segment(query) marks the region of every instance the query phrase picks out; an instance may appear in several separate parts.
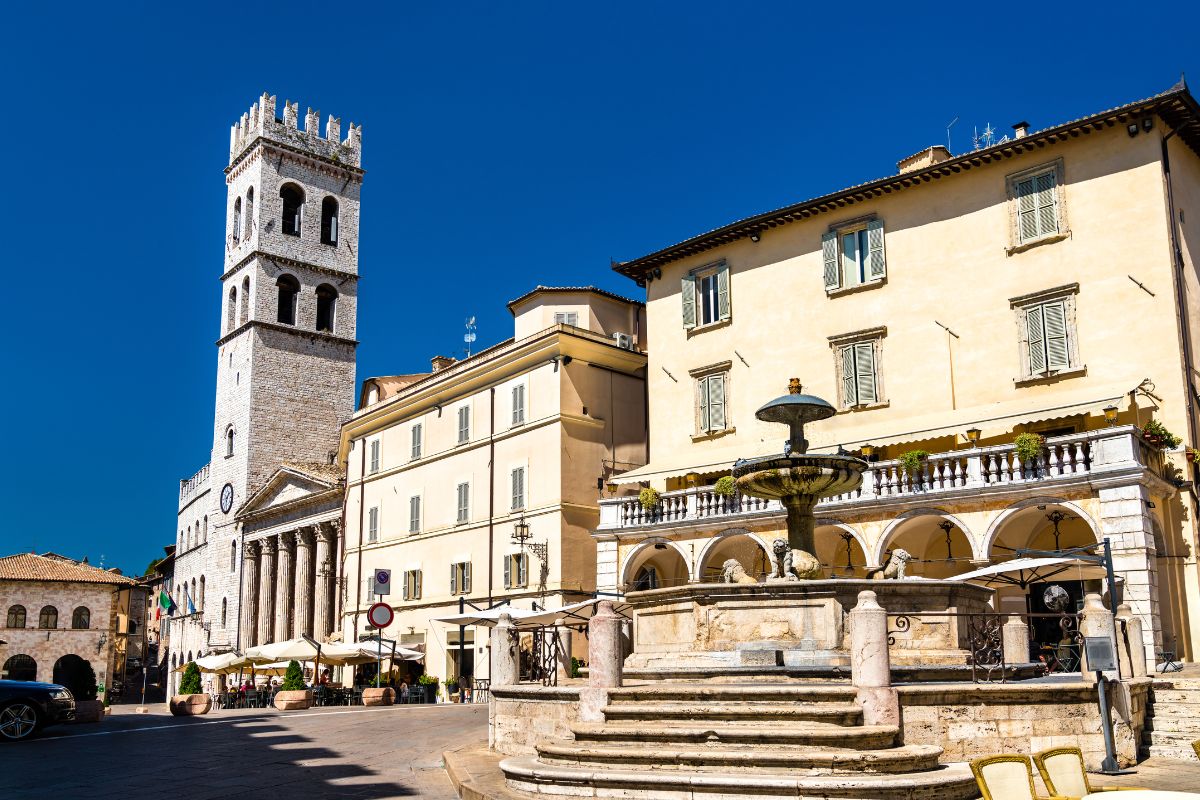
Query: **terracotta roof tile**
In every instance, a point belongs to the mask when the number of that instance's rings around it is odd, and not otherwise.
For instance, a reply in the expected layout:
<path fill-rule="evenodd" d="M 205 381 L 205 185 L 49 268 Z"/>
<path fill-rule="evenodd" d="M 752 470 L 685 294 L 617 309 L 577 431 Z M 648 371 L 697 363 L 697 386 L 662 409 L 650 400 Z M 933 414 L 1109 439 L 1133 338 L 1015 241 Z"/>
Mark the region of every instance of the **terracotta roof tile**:
<path fill-rule="evenodd" d="M 123 584 L 132 584 L 136 582 L 130 578 L 88 565 L 59 558 L 53 558 L 31 553 L 24 553 L 0 558 L 0 580 L 37 581 Z"/>

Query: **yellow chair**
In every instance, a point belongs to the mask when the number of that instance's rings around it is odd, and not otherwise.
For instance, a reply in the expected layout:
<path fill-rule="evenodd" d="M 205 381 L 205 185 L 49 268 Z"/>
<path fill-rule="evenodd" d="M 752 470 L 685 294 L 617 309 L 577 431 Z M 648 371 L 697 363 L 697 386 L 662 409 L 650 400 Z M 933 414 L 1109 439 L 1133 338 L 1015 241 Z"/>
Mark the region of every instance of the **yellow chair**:
<path fill-rule="evenodd" d="M 1043 796 L 1036 795 L 1032 767 L 1028 756 L 1007 754 L 982 757 L 970 761 L 970 767 L 984 800 L 1070 800 L 1057 795 Z"/>
<path fill-rule="evenodd" d="M 1200 759 L 1200 739 L 1199 739 L 1192 742 L 1192 746 L 1196 754 L 1198 759 Z"/>
<path fill-rule="evenodd" d="M 1046 786 L 1047 790 L 1057 795 L 1069 797 L 1080 797 L 1099 792 L 1139 789 L 1141 787 L 1093 787 L 1088 780 L 1081 749 L 1077 747 L 1060 747 L 1046 750 L 1034 755 L 1033 760 Z"/>

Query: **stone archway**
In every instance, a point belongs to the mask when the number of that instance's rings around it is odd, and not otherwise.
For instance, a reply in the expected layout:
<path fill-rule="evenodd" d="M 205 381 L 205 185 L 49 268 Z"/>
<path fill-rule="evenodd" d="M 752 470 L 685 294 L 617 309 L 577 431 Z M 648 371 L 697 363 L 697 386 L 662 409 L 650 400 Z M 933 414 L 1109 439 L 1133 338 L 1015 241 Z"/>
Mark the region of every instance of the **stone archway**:
<path fill-rule="evenodd" d="M 677 543 L 662 539 L 647 541 L 637 547 L 627 556 L 622 574 L 622 585 L 626 591 L 638 591 L 687 584 L 691 579 L 691 572 L 687 559 Z"/>
<path fill-rule="evenodd" d="M 0 670 L 0 679 L 19 681 L 37 681 L 37 661 L 27 654 L 15 654 L 7 659 Z"/>
<path fill-rule="evenodd" d="M 1071 547 L 1100 542 L 1099 530 L 1094 520 L 1076 503 L 1053 497 L 1035 497 L 1016 503 L 1003 511 L 993 520 L 981 542 L 976 557 L 980 560 L 996 560 L 998 555 L 1007 553 L 1010 558 L 1012 550 L 1024 547 L 1045 550 L 1056 549 L 1053 534 L 1053 522 L 1046 516 L 1056 510 L 1067 516 L 1059 524 L 1059 547 Z M 1071 536 L 1065 535 L 1070 528 Z"/>
<path fill-rule="evenodd" d="M 906 575 L 935 579 L 946 579 L 971 570 L 974 557 L 973 538 L 968 528 L 956 516 L 935 508 L 923 508 L 906 512 L 887 527 L 880 539 L 875 553 L 876 563 L 882 565 L 888 561 L 888 553 L 897 549 L 903 549 L 913 557 L 906 570 Z"/>
<path fill-rule="evenodd" d="M 721 532 L 706 544 L 698 559 L 697 581 L 707 583 L 716 583 L 721 581 L 724 562 L 729 559 L 736 559 L 749 575 L 762 581 L 771 571 L 771 559 L 766 547 L 759 537 L 745 529 L 736 528 Z"/>
<path fill-rule="evenodd" d="M 53 682 L 66 687 L 78 699 L 93 699 L 96 688 L 96 677 L 90 662 L 75 654 L 67 654 L 58 659 L 53 666 Z"/>
<path fill-rule="evenodd" d="M 828 577 L 864 577 L 868 550 L 860 533 L 851 526 L 832 519 L 817 518 L 815 530 L 816 555 L 825 570 Z"/>

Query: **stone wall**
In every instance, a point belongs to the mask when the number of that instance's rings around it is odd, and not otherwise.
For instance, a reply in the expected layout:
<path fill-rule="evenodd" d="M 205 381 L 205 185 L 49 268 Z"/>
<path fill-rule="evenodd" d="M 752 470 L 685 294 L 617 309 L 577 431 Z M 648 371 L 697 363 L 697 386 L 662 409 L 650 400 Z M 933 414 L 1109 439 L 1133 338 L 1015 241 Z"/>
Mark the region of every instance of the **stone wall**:
<path fill-rule="evenodd" d="M 1105 753 L 1095 686 L 1083 682 L 1065 684 L 980 684 L 953 686 L 928 686 L 914 685 L 898 687 L 905 744 L 931 744 L 944 748 L 943 761 L 961 761 L 997 753 L 1032 753 L 1058 746 L 1080 746 L 1089 769 L 1098 769 Z M 1149 678 L 1117 684 L 1113 700 L 1114 741 L 1121 766 L 1136 764 L 1150 682 Z"/>
<path fill-rule="evenodd" d="M 0 632 L 0 668 L 11 657 L 18 654 L 30 655 L 37 663 L 37 681 L 52 682 L 55 661 L 66 655 L 74 654 L 91 663 L 99 683 L 111 685 L 113 666 L 113 646 L 116 640 L 116 619 L 115 586 L 106 584 L 24 581 L 0 581 L 0 623 L 5 624 L 8 610 L 12 605 L 23 605 L 26 611 L 26 624 L 24 629 L 1 627 Z M 87 629 L 75 630 L 71 628 L 73 611 L 80 606 L 89 608 L 91 626 Z M 53 630 L 38 628 L 41 609 L 48 605 L 57 608 L 57 625 Z M 100 644 L 101 635 L 105 635 L 105 645 Z"/>
<path fill-rule="evenodd" d="M 572 739 L 570 726 L 579 722 L 579 687 L 545 687 L 539 685 L 492 687 L 489 713 L 491 724 L 489 745 L 498 752 L 508 755 L 533 755 L 537 742 L 547 739 Z"/>

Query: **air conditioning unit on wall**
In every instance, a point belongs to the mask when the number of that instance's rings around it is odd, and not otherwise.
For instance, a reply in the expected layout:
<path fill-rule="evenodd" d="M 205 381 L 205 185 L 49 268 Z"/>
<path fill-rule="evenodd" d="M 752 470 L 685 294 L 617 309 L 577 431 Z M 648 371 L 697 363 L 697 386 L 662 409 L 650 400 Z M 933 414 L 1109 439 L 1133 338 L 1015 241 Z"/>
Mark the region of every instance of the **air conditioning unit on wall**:
<path fill-rule="evenodd" d="M 634 350 L 634 342 L 631 334 L 620 332 L 612 334 L 617 347 L 628 350 Z"/>

